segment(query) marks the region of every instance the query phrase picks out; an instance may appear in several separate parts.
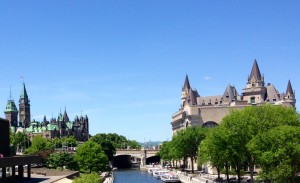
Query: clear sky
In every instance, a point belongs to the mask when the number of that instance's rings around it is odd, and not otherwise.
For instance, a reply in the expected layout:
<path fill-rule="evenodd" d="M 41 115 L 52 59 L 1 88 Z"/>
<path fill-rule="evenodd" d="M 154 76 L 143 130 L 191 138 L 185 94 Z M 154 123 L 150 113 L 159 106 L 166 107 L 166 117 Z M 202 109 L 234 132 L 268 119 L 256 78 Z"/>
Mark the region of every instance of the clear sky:
<path fill-rule="evenodd" d="M 196 0 L 93 0 L 87 1 L 79 0 L 19 1 L 0 1 L 0 109 L 4 111 L 9 95 L 9 87 L 17 105 L 21 90 L 22 80 L 20 76 L 24 77 L 28 94 L 31 100 L 32 119 L 41 120 L 44 115 L 49 119 L 52 115 L 56 117 L 66 106 L 70 119 L 74 119 L 75 115 L 87 114 L 90 121 L 90 133 L 116 133 L 140 141 L 171 140 L 171 115 L 179 110 L 181 89 L 187 73 L 192 87 L 197 89 L 201 96 L 222 95 L 228 83 L 235 85 L 240 94 L 245 86 L 255 58 L 257 60 L 261 71 L 264 75 L 266 83 L 270 82 L 281 92 L 285 92 L 289 78 L 298 98 L 300 90 L 299 74 L 300 62 L 300 1 L 260 0 L 245 1 L 237 0 L 202 1 Z M 3 112 L 0 116 L 5 117 Z"/>

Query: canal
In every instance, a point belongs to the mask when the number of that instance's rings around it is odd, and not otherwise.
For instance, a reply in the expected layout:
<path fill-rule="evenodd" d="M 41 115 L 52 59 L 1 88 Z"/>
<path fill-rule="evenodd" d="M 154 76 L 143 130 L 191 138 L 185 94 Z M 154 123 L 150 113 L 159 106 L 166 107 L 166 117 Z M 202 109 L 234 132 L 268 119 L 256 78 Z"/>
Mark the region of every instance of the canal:
<path fill-rule="evenodd" d="M 151 175 L 146 171 L 134 170 L 117 170 L 119 171 L 114 171 L 114 183 L 163 183 L 163 181 L 157 179 Z"/>

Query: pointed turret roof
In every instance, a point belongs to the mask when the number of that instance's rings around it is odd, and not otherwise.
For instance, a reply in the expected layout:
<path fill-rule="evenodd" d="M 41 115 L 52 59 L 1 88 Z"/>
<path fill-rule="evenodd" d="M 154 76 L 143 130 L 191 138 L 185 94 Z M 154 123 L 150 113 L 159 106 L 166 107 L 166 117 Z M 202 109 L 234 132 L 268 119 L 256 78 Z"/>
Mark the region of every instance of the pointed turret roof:
<path fill-rule="evenodd" d="M 65 122 L 69 122 L 70 121 L 66 111 L 66 107 L 64 113 L 63 118 Z"/>
<path fill-rule="evenodd" d="M 14 100 L 8 100 L 5 111 L 4 110 L 5 114 L 7 112 L 18 112 L 17 108 L 15 104 Z"/>
<path fill-rule="evenodd" d="M 191 88 L 190 85 L 188 77 L 188 76 L 187 74 L 185 78 L 185 82 L 183 88 L 184 89 L 190 89 Z"/>
<path fill-rule="evenodd" d="M 295 97 L 294 94 L 294 90 L 293 92 L 292 86 L 290 81 L 289 79 L 288 84 L 286 92 L 287 97 L 289 94 L 290 98 L 294 98 Z"/>
<path fill-rule="evenodd" d="M 249 79 L 250 81 L 253 77 L 255 80 L 256 81 L 261 80 L 261 75 L 257 62 L 255 58 L 251 73 Z"/>
<path fill-rule="evenodd" d="M 17 108 L 13 99 L 11 92 L 11 87 L 10 89 L 10 93 L 9 100 L 8 101 L 4 112 L 6 113 L 9 112 L 18 112 Z"/>
<path fill-rule="evenodd" d="M 186 100 L 186 104 L 187 103 L 191 105 L 197 105 L 197 99 L 198 95 L 197 91 L 194 91 L 191 89 L 188 90 L 188 95 Z"/>
<path fill-rule="evenodd" d="M 21 93 L 20 98 L 27 99 L 28 99 L 27 91 L 26 90 L 25 83 L 23 82 L 22 90 Z"/>

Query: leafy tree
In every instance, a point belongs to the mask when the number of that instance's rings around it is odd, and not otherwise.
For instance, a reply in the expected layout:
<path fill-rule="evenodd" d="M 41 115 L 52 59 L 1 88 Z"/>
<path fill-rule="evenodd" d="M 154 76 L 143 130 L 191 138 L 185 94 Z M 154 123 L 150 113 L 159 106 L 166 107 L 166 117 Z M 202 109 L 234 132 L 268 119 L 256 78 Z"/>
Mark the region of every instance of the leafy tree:
<path fill-rule="evenodd" d="M 198 127 L 190 127 L 185 130 L 182 130 L 177 133 L 172 140 L 174 140 L 174 143 L 175 147 L 179 149 L 178 153 L 180 154 L 178 156 L 188 157 L 191 158 L 192 172 L 193 174 L 194 172 L 194 161 L 196 160 L 198 153 L 198 147 L 200 144 L 205 138 L 207 133 L 207 129 L 206 128 Z"/>
<path fill-rule="evenodd" d="M 76 138 L 74 136 L 70 136 L 70 137 L 65 138 L 67 137 L 65 137 L 61 139 L 61 143 L 68 147 L 77 147 L 78 144 Z"/>
<path fill-rule="evenodd" d="M 88 174 L 81 174 L 79 178 L 76 178 L 72 181 L 75 183 L 100 183 L 102 182 L 101 178 L 98 174 L 93 172 L 94 173 Z"/>
<path fill-rule="evenodd" d="M 61 139 L 56 137 L 57 138 L 52 139 L 52 143 L 54 144 L 55 148 L 62 148 L 62 140 Z"/>
<path fill-rule="evenodd" d="M 135 149 L 140 150 L 141 149 L 141 145 L 135 140 L 128 140 L 128 144 L 130 148 L 131 149 Z"/>
<path fill-rule="evenodd" d="M 225 166 L 225 169 L 227 177 L 227 181 L 229 182 L 229 168 L 231 155 L 229 149 L 228 150 L 228 145 L 231 140 L 225 128 L 217 127 L 212 129 L 211 129 L 206 138 L 200 145 L 199 148 L 199 156 L 198 163 L 200 166 L 205 163 L 208 163 L 212 166 L 216 168 L 218 172 L 218 177 L 220 180 L 220 176 L 221 168 Z"/>
<path fill-rule="evenodd" d="M 228 115 L 224 117 L 219 127 L 216 127 L 221 129 L 226 133 L 221 136 L 216 135 L 216 138 L 209 137 L 213 139 L 209 144 L 217 143 L 223 140 L 226 146 L 220 144 L 214 148 L 218 151 L 222 151 L 229 155 L 226 160 L 231 166 L 235 168 L 238 175 L 238 182 L 240 182 L 241 168 L 242 170 L 243 165 L 250 165 L 252 183 L 253 181 L 253 175 L 254 165 L 258 162 L 256 162 L 259 157 L 250 149 L 247 146 L 248 143 L 259 134 L 263 133 L 277 127 L 282 125 L 295 126 L 299 126 L 299 116 L 294 108 L 280 106 L 262 105 L 264 106 L 248 107 L 241 110 L 237 110 L 233 111 Z M 226 165 L 226 161 L 222 162 Z M 213 157 L 208 157 L 213 160 Z"/>
<path fill-rule="evenodd" d="M 25 150 L 25 154 L 35 155 L 39 155 L 41 158 L 43 164 L 45 164 L 48 157 L 54 150 L 54 146 L 51 141 L 41 136 L 35 136 L 32 141 L 32 142 L 31 146 L 27 149 Z"/>
<path fill-rule="evenodd" d="M 286 126 L 280 126 L 270 130 L 264 133 L 259 134 L 254 138 L 250 142 L 248 145 L 249 149 L 254 153 L 258 160 L 263 170 L 262 176 L 264 179 L 268 179 L 275 183 L 291 182 L 294 183 L 296 175 L 300 170 L 300 127 L 289 126 L 285 125 Z"/>
<path fill-rule="evenodd" d="M 108 159 L 105 153 L 101 147 L 100 145 L 93 141 L 90 140 L 81 145 L 77 148 L 77 152 L 75 156 L 75 160 L 77 160 L 81 168 L 85 170 L 89 170 L 90 174 L 93 171 L 97 171 L 95 172 L 106 170 L 107 168 L 108 163 Z"/>
<path fill-rule="evenodd" d="M 107 137 L 105 134 L 98 134 L 94 136 L 90 139 L 90 140 L 94 142 L 95 142 L 101 146 L 109 160 L 110 161 L 112 161 L 114 157 L 115 152 L 116 154 L 116 149 L 113 142 L 108 138 Z"/>
<path fill-rule="evenodd" d="M 76 160 L 75 162 L 74 156 L 73 154 L 65 152 L 60 152 L 62 153 L 56 153 L 50 154 L 49 158 L 47 160 L 47 166 L 50 168 L 63 168 L 65 165 L 67 169 L 76 170 L 80 169 L 78 164 Z"/>

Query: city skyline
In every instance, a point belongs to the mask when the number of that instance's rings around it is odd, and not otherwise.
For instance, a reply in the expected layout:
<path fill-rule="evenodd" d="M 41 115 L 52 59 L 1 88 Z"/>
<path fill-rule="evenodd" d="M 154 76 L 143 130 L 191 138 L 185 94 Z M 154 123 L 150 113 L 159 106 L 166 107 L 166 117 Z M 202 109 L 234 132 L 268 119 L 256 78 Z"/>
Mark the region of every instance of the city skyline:
<path fill-rule="evenodd" d="M 32 118 L 41 121 L 45 114 L 48 118 L 55 117 L 66 108 L 71 120 L 77 115 L 88 115 L 90 124 L 90 133 L 116 133 L 141 142 L 170 140 L 172 136 L 171 116 L 179 109 L 181 101 L 180 96 L 186 73 L 193 88 L 197 89 L 200 96 L 208 96 L 223 93 L 229 83 L 234 85 L 240 95 L 246 86 L 247 78 L 250 73 L 254 59 L 257 59 L 260 70 L 265 77 L 265 83 L 273 83 L 278 91 L 285 93 L 289 78 L 298 99 L 299 83 L 300 34 L 300 13 L 297 9 L 300 3 L 296 1 L 283 2 L 279 1 L 253 1 L 249 2 L 231 1 L 218 2 L 202 1 L 162 1 L 124 1 L 104 2 L 55 1 L 47 2 L 30 1 L 22 2 L 0 2 L 0 23 L 3 27 L 0 31 L 0 60 L 2 67 L 0 78 L 0 117 L 5 118 L 4 111 L 11 89 L 13 98 L 17 106 L 22 87 L 23 76 L 31 103 Z M 300 109 L 297 102 L 295 108 Z"/>

